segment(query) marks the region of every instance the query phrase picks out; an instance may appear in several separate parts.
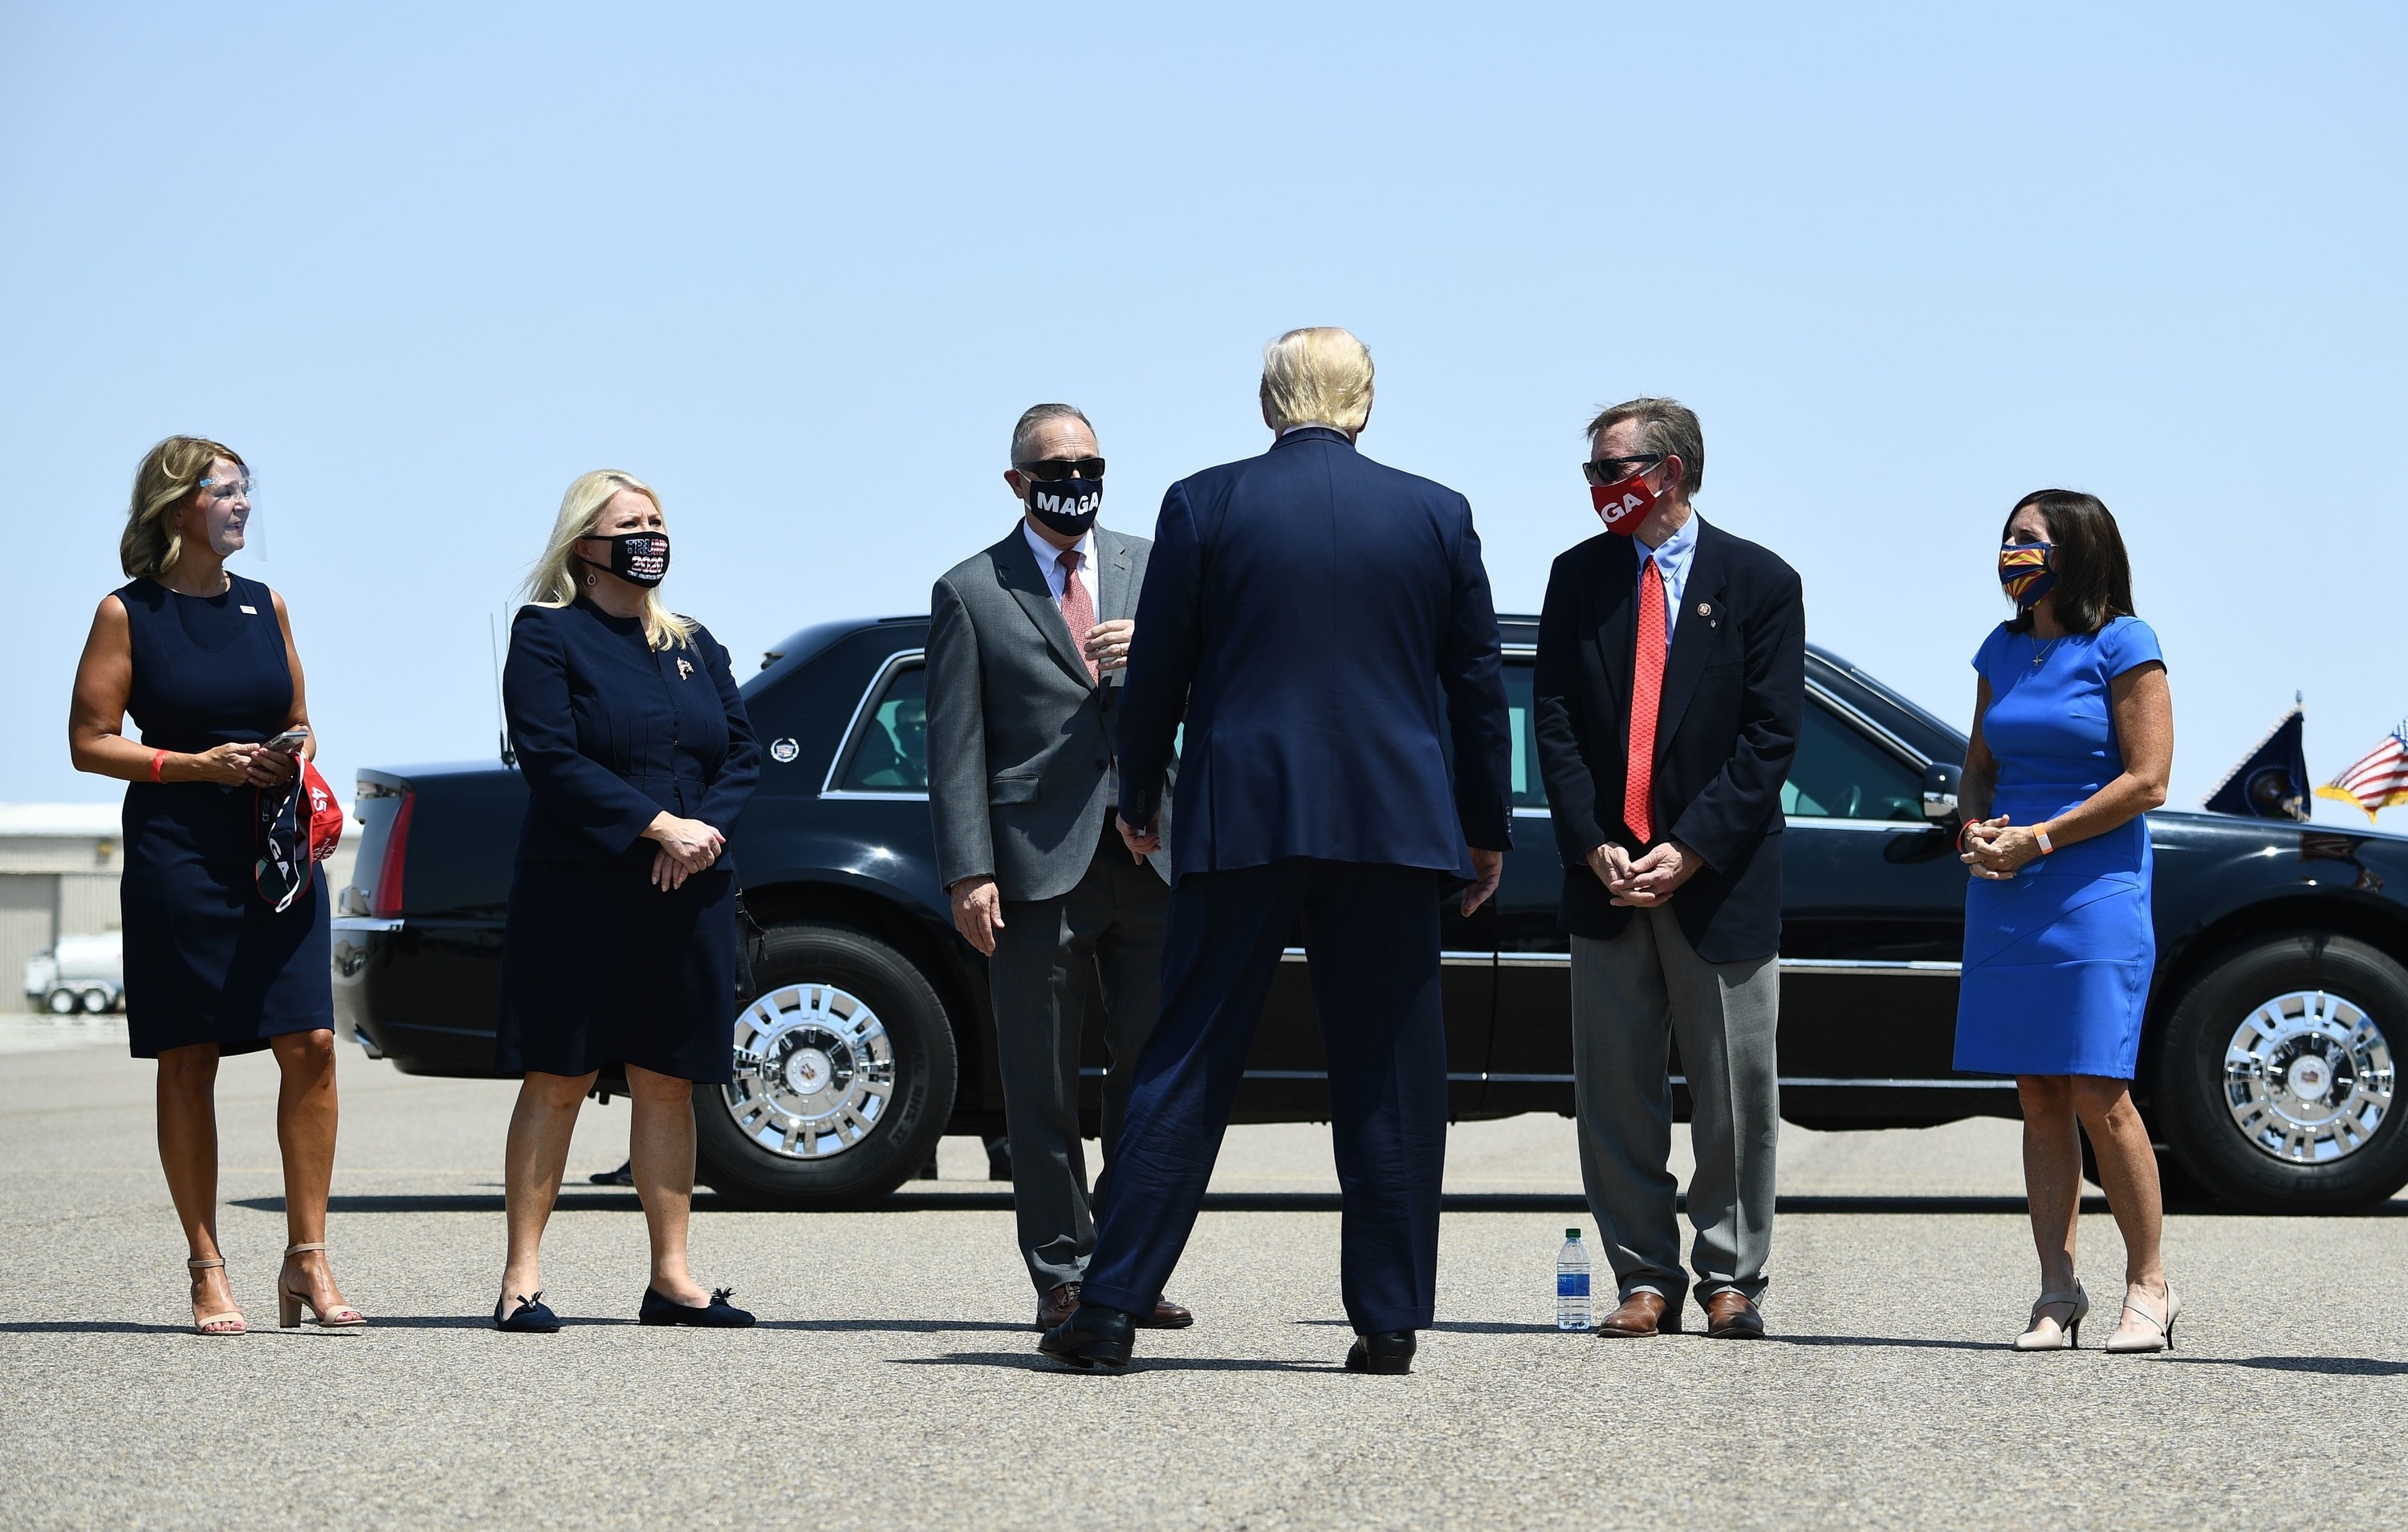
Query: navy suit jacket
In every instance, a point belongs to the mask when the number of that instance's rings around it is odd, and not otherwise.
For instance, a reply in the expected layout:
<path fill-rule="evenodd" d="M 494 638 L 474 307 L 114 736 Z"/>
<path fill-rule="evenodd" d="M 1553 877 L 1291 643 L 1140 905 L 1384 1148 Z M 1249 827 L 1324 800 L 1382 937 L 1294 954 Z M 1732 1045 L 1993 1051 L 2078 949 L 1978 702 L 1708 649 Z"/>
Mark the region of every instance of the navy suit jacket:
<path fill-rule="evenodd" d="M 1711 963 L 1773 956 L 1781 938 L 1781 794 L 1798 743 L 1804 700 L 1805 627 L 1800 578 L 1771 551 L 1702 522 L 1659 693 L 1650 811 L 1656 841 L 1677 840 L 1700 855 L 1704 865 L 1668 901 L 1693 950 Z M 1533 733 L 1564 870 L 1560 923 L 1573 935 L 1611 938 L 1631 919 L 1585 863 L 1589 851 L 1612 841 L 1636 853 L 1648 848 L 1624 820 L 1637 614 L 1638 558 L 1631 539 L 1607 532 L 1572 548 L 1556 560 L 1546 590 L 1536 659 Z"/>
<path fill-rule="evenodd" d="M 613 618 L 581 597 L 566 608 L 523 607 L 515 619 L 503 683 L 507 724 L 530 796 L 516 855 L 520 863 L 615 861 L 647 864 L 653 851 L 640 834 L 662 810 L 709 823 L 730 840 L 716 867 L 731 869 L 736 824 L 758 778 L 760 754 L 724 649 L 698 623 L 690 645 L 651 650 L 638 620 Z"/>
<path fill-rule="evenodd" d="M 1362 457 L 1340 431 L 1309 426 L 1287 433 L 1261 456 L 1208 469 L 1172 485 L 1165 495 L 1140 605 L 1117 732 L 1124 818 L 1139 825 L 1154 818 L 1181 723 L 1173 878 L 1301 858 L 1393 865 L 1472 876 L 1467 847 L 1510 849 L 1511 730 L 1496 615 L 1469 507 L 1461 494 Z"/>

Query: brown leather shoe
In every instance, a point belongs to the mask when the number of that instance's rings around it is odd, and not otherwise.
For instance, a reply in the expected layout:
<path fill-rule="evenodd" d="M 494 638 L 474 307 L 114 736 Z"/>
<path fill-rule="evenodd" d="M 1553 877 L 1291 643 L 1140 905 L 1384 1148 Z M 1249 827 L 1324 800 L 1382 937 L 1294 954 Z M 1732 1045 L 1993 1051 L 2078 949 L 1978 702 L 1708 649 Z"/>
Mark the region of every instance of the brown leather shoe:
<path fill-rule="evenodd" d="M 1702 1306 L 1706 1313 L 1708 1337 L 1718 1339 L 1763 1339 L 1766 1334 L 1764 1323 L 1755 1303 L 1739 1290 L 1727 1288 L 1718 1291 L 1703 1300 Z"/>
<path fill-rule="evenodd" d="M 1595 1333 L 1601 1337 L 1634 1338 L 1678 1332 L 1681 1326 L 1680 1310 L 1670 1307 L 1662 1296 L 1651 1290 L 1634 1290 L 1618 1307 L 1596 1324 Z"/>
<path fill-rule="evenodd" d="M 1194 1323 L 1194 1316 L 1188 1309 L 1158 1296 L 1151 1313 L 1143 1313 L 1134 1316 L 1134 1324 L 1137 1328 L 1156 1329 L 1177 1329 L 1188 1327 Z"/>
<path fill-rule="evenodd" d="M 1041 1331 L 1051 1330 L 1067 1322 L 1079 1309 L 1082 1282 L 1070 1281 L 1056 1285 L 1040 1301 L 1037 1316 L 1036 1327 Z"/>

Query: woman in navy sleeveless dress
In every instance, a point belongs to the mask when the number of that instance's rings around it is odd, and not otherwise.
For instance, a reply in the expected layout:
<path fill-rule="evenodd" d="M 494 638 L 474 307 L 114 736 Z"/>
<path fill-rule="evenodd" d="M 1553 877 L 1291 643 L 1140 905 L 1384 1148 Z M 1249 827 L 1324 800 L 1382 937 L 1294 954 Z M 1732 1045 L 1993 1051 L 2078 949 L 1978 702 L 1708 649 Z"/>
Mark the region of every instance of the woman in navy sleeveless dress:
<path fill-rule="evenodd" d="M 283 1077 L 277 1126 L 285 1162 L 289 1247 L 278 1281 L 280 1317 L 289 1327 L 305 1306 L 322 1326 L 357 1326 L 363 1318 L 340 1297 L 324 1254 L 324 1221 L 337 1124 L 327 893 L 318 880 L 280 913 L 257 891 L 256 790 L 291 782 L 300 755 L 261 748 L 273 736 L 308 723 L 302 674 L 280 596 L 225 569 L 225 557 L 242 547 L 251 513 L 249 471 L 230 448 L 196 437 L 169 437 L 143 459 L 120 551 L 130 582 L 103 600 L 79 667 L 70 723 L 70 747 L 77 768 L 125 780 L 122 900 L 125 1003 L 133 1056 L 158 1060 L 162 1164 L 190 1245 L 194 1325 L 205 1335 L 240 1335 L 244 1324 L 227 1288 L 215 1224 L 217 1158 L 213 1087 L 221 1056 L 272 1048 Z M 129 712 L 141 735 L 137 741 L 120 733 Z"/>
<path fill-rule="evenodd" d="M 2016 1350 L 2058 1350 L 2074 1346 L 2089 1304 L 2074 1269 L 2074 1242 L 2082 1170 L 2078 1134 L 2087 1133 L 2128 1251 L 2127 1293 L 2110 1352 L 2163 1350 L 2180 1307 L 2161 1269 L 2161 1197 L 2151 1138 L 2129 1096 L 2156 956 L 2151 910 L 2152 857 L 2145 811 L 2163 803 L 2172 757 L 2173 723 L 2164 666 L 2155 633 L 2133 614 L 2128 562 L 2112 514 L 2092 495 L 2047 490 L 2018 502 L 2006 526 L 1999 570 L 2018 615 L 1991 633 L 1977 653 L 1977 711 L 1962 780 L 1962 857 L 1970 872 L 1955 1067 L 2016 1078 L 2023 1112 L 2028 1206 L 2042 1267 L 2042 1293 Z"/>
<path fill-rule="evenodd" d="M 508 1332 L 555 1331 L 560 1321 L 540 1300 L 539 1245 L 583 1097 L 604 1069 L 624 1074 L 632 1104 L 630 1168 L 651 1235 L 651 1276 L 638 1304 L 639 1322 L 718 1327 L 751 1325 L 753 1317 L 697 1285 L 688 1270 L 687 1239 L 695 1160 L 694 1086 L 730 1082 L 738 958 L 734 865 L 725 846 L 758 776 L 759 755 L 725 650 L 701 626 L 662 606 L 655 589 L 667 571 L 669 542 L 654 492 L 630 475 L 608 470 L 582 476 L 570 486 L 512 634 L 503 689 L 509 731 L 528 792 L 504 931 L 497 1068 L 523 1077 L 505 1151 L 509 1251 L 494 1323 Z"/>

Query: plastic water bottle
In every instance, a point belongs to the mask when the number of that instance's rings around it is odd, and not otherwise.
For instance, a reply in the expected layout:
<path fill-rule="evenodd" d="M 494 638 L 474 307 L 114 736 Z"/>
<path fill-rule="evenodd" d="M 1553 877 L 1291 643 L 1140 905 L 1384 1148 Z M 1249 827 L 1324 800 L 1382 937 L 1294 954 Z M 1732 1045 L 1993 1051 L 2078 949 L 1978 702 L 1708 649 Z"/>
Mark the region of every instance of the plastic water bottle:
<path fill-rule="evenodd" d="M 1566 1229 L 1566 1240 L 1559 1251 L 1557 1266 L 1557 1324 L 1560 1331 L 1584 1331 L 1590 1328 L 1590 1260 L 1578 1227 Z"/>

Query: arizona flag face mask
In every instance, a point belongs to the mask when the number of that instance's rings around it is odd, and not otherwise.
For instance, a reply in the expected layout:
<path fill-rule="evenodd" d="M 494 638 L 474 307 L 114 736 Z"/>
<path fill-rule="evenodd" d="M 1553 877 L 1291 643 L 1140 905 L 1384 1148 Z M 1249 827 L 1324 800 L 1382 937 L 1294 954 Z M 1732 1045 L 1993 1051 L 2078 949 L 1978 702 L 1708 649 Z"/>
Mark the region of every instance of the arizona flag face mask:
<path fill-rule="evenodd" d="M 1659 496 L 1645 484 L 1645 468 L 1611 484 L 1590 486 L 1593 506 L 1608 530 L 1619 536 L 1631 537 Z"/>
<path fill-rule="evenodd" d="M 2053 567 L 2053 545 L 2045 542 L 2006 544 L 1999 554 L 1999 574 L 2004 592 L 2019 610 L 2028 610 L 2052 590 L 2057 577 Z"/>

